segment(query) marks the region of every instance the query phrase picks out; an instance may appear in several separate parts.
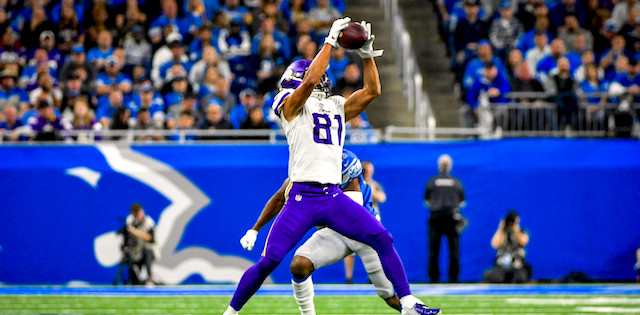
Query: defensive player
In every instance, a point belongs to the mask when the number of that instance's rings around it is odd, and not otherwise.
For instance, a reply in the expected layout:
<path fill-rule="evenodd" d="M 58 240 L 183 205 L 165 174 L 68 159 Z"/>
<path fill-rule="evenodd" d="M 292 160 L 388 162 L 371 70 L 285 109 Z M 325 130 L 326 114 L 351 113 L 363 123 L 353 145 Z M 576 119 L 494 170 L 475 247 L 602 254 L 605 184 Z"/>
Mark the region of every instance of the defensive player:
<path fill-rule="evenodd" d="M 411 294 L 402 263 L 394 247 L 390 233 L 363 207 L 345 195 L 338 186 L 341 181 L 341 160 L 345 122 L 359 114 L 379 95 L 381 90 L 378 72 L 373 58 L 382 55 L 382 51 L 374 51 L 370 24 L 363 22 L 368 35 L 366 43 L 355 52 L 363 58 L 364 74 L 364 87 L 345 99 L 339 96 L 329 97 L 331 83 L 326 72 L 332 48 L 336 46 L 340 32 L 348 26 L 351 18 L 342 18 L 334 22 L 322 48 L 312 60 L 297 60 L 286 69 L 280 81 L 281 89 L 274 99 L 273 108 L 280 121 L 289 145 L 289 174 L 290 182 L 286 189 L 285 205 L 272 226 L 261 258 L 243 274 L 235 293 L 224 315 L 235 315 L 259 288 L 265 279 L 279 264 L 286 254 L 291 250 L 311 227 L 325 225 L 345 236 L 362 242 L 374 248 L 379 255 L 385 274 L 392 284 L 400 299 L 403 314 L 440 314 L 438 309 L 427 309 L 425 305 Z"/>
<path fill-rule="evenodd" d="M 384 274 L 378 255 L 371 247 L 343 236 L 329 228 L 321 228 L 297 250 L 291 264 L 292 280 L 294 295 L 302 315 L 315 315 L 313 299 L 314 291 L 311 273 L 317 269 L 337 262 L 354 253 L 360 256 L 371 281 L 380 297 L 384 299 L 390 307 L 400 311 L 400 303 L 391 283 Z M 372 216 L 376 217 L 377 212 L 373 207 L 373 201 L 371 188 L 363 179 L 361 162 L 354 153 L 345 149 L 342 156 L 342 183 L 340 187 L 346 195 L 366 208 Z M 240 242 L 245 249 L 251 250 L 255 243 L 258 232 L 263 226 L 280 212 L 285 200 L 285 189 L 290 181 L 287 179 L 280 189 L 273 195 L 265 206 L 258 220 L 253 227 L 241 238 Z"/>

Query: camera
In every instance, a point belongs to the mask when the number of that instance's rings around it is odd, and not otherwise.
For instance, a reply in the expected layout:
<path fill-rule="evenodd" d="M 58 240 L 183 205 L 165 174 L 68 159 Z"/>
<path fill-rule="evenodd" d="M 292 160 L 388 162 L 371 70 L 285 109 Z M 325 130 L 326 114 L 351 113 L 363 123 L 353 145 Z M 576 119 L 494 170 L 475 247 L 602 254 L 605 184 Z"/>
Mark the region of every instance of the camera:
<path fill-rule="evenodd" d="M 515 223 L 516 219 L 518 216 L 517 212 L 514 210 L 512 210 L 508 212 L 504 220 L 505 223 L 504 228 L 506 230 L 512 227 Z"/>
<path fill-rule="evenodd" d="M 123 236 L 123 241 L 121 245 L 122 259 L 122 263 L 127 264 L 135 262 L 133 258 L 133 251 L 136 245 L 136 241 L 134 236 L 129 233 L 127 229 L 127 225 L 124 225 L 119 229 L 117 233 Z"/>

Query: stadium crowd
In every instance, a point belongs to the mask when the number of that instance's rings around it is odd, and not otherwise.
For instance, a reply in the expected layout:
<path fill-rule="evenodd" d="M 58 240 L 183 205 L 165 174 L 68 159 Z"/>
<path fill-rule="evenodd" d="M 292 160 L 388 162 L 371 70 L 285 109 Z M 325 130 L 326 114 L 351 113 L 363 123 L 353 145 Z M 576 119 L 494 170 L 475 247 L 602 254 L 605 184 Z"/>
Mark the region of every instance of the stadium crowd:
<path fill-rule="evenodd" d="M 464 125 L 473 126 L 477 121 L 478 105 L 483 99 L 495 104 L 504 104 L 508 102 L 539 103 L 545 101 L 555 103 L 557 112 L 553 118 L 554 126 L 546 126 L 555 129 L 568 126 L 575 127 L 575 118 L 578 112 L 592 124 L 606 125 L 604 120 L 616 110 L 604 105 L 611 102 L 614 107 L 626 99 L 631 103 L 640 100 L 640 64 L 640 2 L 633 0 L 524 0 L 517 1 L 499 0 L 436 0 L 440 21 L 439 33 L 446 41 L 461 98 L 465 101 L 466 106 L 462 116 Z M 544 92 L 537 95 L 515 99 L 508 98 L 509 92 Z M 498 123 L 505 111 L 498 107 L 494 112 Z M 628 110 L 629 118 L 633 112 Z"/>
<path fill-rule="evenodd" d="M 72 141 L 76 136 L 64 136 L 59 130 L 84 130 L 89 131 L 135 129 L 139 130 L 248 129 L 277 129 L 276 119 L 270 107 L 280 77 L 289 63 L 300 58 L 312 59 L 333 21 L 341 17 L 346 5 L 346 0 L 165 0 L 159 2 L 146 0 L 0 0 L 0 131 L 4 132 L 4 141 L 67 139 Z M 357 57 L 342 49 L 335 49 L 328 72 L 336 93 L 347 95 L 362 86 L 361 65 Z M 137 139 L 152 141 L 166 138 L 149 132 Z M 364 114 L 358 122 L 358 128 L 370 128 Z"/>

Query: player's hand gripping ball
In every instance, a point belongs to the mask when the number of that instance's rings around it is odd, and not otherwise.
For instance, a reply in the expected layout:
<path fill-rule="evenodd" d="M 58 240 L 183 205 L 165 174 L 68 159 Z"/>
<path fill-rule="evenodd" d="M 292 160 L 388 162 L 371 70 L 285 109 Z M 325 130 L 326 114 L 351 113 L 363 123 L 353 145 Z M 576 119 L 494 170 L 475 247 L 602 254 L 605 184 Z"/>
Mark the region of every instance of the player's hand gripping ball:
<path fill-rule="evenodd" d="M 367 40 L 367 33 L 363 26 L 359 23 L 351 22 L 340 34 L 337 41 L 340 46 L 346 49 L 359 49 L 364 45 Z"/>

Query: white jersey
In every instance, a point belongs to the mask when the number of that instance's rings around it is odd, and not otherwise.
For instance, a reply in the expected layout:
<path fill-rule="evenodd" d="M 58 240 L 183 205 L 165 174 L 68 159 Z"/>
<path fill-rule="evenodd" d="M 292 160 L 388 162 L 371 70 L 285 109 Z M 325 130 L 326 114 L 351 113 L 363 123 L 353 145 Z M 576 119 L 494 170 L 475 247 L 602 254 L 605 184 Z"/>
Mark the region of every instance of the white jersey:
<path fill-rule="evenodd" d="M 340 184 L 342 180 L 342 154 L 345 137 L 345 118 L 344 105 L 346 98 L 339 96 L 333 96 L 321 100 L 310 96 L 305 103 L 301 111 L 292 121 L 288 122 L 281 112 L 284 101 L 295 90 L 291 89 L 286 89 L 279 92 L 274 99 L 273 108 L 275 113 L 279 116 L 281 125 L 285 133 L 289 147 L 289 178 L 294 182 L 316 182 L 324 184 Z"/>

